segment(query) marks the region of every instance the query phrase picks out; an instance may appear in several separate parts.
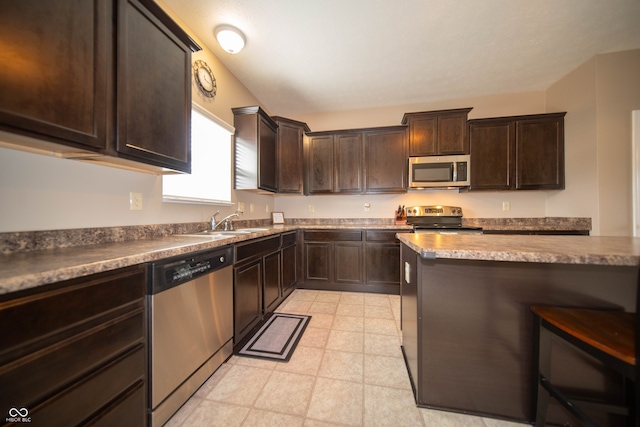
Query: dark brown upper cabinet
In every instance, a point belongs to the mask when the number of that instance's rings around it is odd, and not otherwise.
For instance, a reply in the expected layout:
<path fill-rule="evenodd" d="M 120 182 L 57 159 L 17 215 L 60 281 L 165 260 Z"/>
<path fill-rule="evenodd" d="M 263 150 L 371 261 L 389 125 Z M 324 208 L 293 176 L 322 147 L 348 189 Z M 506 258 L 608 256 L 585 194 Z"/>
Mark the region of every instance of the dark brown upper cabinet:
<path fill-rule="evenodd" d="M 110 31 L 113 11 L 112 2 L 108 0 L 88 1 L 50 1 L 26 0 L 4 2 L 0 16 L 0 38 L 2 45 L 0 52 L 0 125 L 3 130 L 49 140 L 74 147 L 96 151 L 107 148 L 108 90 L 112 84 L 109 71 L 112 61 Z"/>
<path fill-rule="evenodd" d="M 117 151 L 119 156 L 133 159 L 184 172 L 191 172 L 191 47 L 178 35 L 183 31 L 151 0 L 118 0 L 117 43 L 116 56 L 117 88 L 116 118 L 117 136 Z"/>
<path fill-rule="evenodd" d="M 469 149 L 467 131 L 467 121 L 468 113 L 472 108 L 407 113 L 403 116 L 402 123 L 409 126 L 409 156 L 413 157 L 439 155 L 469 154 Z"/>
<path fill-rule="evenodd" d="M 406 191 L 406 171 L 407 165 L 406 126 L 387 127 L 307 133 L 305 145 L 305 194 L 336 194 L 393 193 Z"/>
<path fill-rule="evenodd" d="M 8 142 L 15 148 L 43 150 L 64 157 L 101 161 L 154 172 L 175 171 L 190 172 L 191 53 L 201 48 L 152 0 L 99 0 L 84 2 L 65 0 L 55 0 L 44 3 L 36 0 L 7 2 L 0 17 L 0 39 L 4 42 L 0 54 L 0 129 L 30 137 Z"/>
<path fill-rule="evenodd" d="M 306 194 L 328 194 L 332 193 L 351 194 L 358 194 L 363 192 L 362 166 L 363 162 L 363 137 L 361 132 L 357 131 L 351 132 L 347 131 L 337 132 L 323 132 L 307 133 L 308 138 L 305 145 L 306 173 Z"/>
<path fill-rule="evenodd" d="M 235 145 L 235 189 L 261 191 L 273 193 L 277 192 L 278 186 L 278 150 L 276 138 L 278 125 L 269 117 L 263 109 L 258 106 L 233 108 L 235 133 L 234 137 Z"/>
<path fill-rule="evenodd" d="M 365 193 L 397 193 L 406 192 L 407 188 L 407 130 L 406 126 L 379 128 L 378 129 L 364 132 L 364 139 Z"/>
<path fill-rule="evenodd" d="M 272 118 L 277 125 L 277 160 L 278 164 L 277 193 L 294 194 L 303 194 L 303 143 L 304 133 L 311 131 L 306 123 L 300 122 L 282 117 L 276 116 Z"/>
<path fill-rule="evenodd" d="M 557 113 L 469 120 L 470 153 L 472 160 L 470 190 L 560 190 L 565 188 L 564 171 L 564 117 L 566 113 Z"/>

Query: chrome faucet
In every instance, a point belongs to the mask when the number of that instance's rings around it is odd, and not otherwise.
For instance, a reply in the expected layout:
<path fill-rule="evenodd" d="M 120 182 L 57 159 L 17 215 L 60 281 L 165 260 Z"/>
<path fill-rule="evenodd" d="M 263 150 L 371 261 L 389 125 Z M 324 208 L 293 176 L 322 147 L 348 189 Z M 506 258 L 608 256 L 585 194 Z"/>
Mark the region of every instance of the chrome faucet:
<path fill-rule="evenodd" d="M 220 225 L 224 224 L 223 231 L 230 231 L 234 230 L 233 223 L 231 219 L 235 217 L 239 218 L 242 211 L 238 210 L 236 212 L 229 215 L 217 222 L 216 217 L 220 212 L 218 209 L 213 215 L 211 219 L 211 231 L 216 230 Z"/>

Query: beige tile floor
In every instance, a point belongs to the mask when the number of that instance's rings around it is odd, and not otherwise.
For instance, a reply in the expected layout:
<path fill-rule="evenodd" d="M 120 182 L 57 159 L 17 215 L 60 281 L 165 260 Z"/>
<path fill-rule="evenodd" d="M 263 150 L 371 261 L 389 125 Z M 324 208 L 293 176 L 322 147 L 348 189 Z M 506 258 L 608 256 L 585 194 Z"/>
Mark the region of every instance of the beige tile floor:
<path fill-rule="evenodd" d="M 400 296 L 375 294 L 306 290 L 295 290 L 276 311 L 300 314 L 310 314 L 312 318 L 290 361 L 285 363 L 233 356 L 215 372 L 212 376 L 167 423 L 167 427 L 232 426 L 349 426 L 520 427 L 524 425 L 499 420 L 425 409 L 416 407 L 400 347 Z"/>

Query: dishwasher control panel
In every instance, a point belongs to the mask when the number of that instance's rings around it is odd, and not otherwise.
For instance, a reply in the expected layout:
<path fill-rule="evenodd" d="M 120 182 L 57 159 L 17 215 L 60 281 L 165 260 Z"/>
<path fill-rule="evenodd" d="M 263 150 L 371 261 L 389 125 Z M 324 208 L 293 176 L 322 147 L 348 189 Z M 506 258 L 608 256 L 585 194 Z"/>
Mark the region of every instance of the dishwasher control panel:
<path fill-rule="evenodd" d="M 233 246 L 227 246 L 213 250 L 178 256 L 148 264 L 150 277 L 149 286 L 149 294 L 154 294 L 194 279 L 203 275 L 211 273 L 225 267 L 233 265 Z"/>

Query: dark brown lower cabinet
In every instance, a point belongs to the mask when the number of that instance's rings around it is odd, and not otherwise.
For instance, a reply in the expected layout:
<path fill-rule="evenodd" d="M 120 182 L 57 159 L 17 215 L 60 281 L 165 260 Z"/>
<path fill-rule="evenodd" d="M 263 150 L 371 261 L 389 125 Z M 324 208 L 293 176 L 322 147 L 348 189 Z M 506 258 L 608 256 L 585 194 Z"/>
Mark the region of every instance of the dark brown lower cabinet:
<path fill-rule="evenodd" d="M 64 426 L 85 424 L 146 426 L 146 385 L 145 293 L 146 273 L 141 265 L 66 281 L 34 289 L 3 295 L 0 299 L 0 334 L 3 338 L 0 347 L 0 402 L 11 406 L 0 408 L 6 415 L 12 406 L 26 409 L 33 425 Z"/>
<path fill-rule="evenodd" d="M 532 407 L 534 350 L 532 305 L 547 305 L 634 310 L 638 283 L 638 266 L 626 266 L 490 261 L 424 258 L 404 243 L 401 247 L 403 270 L 401 304 L 402 348 L 418 406 L 498 418 L 531 424 L 535 419 Z M 562 389 L 589 399 L 608 398 L 612 404 L 624 400 L 624 378 L 567 343 L 555 339 L 551 344 L 552 378 Z M 576 426 L 583 425 L 555 400 L 550 399 L 547 415 L 547 425 Z M 597 411 L 587 411 L 600 426 L 626 426 L 623 419 Z"/>
<path fill-rule="evenodd" d="M 264 265 L 263 292 L 263 304 L 264 312 L 267 313 L 272 312 L 279 305 L 282 293 L 281 278 L 281 252 L 279 251 L 266 256 L 263 260 Z"/>
<path fill-rule="evenodd" d="M 398 294 L 400 281 L 400 247 L 395 235 L 399 232 L 406 232 L 410 230 L 304 230 L 304 273 L 303 282 L 298 284 L 299 288 L 304 288 Z"/>
<path fill-rule="evenodd" d="M 298 252 L 297 239 L 298 231 L 286 233 L 282 233 L 282 248 L 281 252 L 282 266 L 282 299 L 286 298 L 294 289 L 298 281 Z"/>
<path fill-rule="evenodd" d="M 296 231 L 289 233 L 285 233 L 247 241 L 235 246 L 236 262 L 234 269 L 234 344 L 237 348 L 247 336 L 261 324 L 268 314 L 272 313 L 282 301 L 285 295 L 291 292 L 296 283 L 296 256 L 295 251 L 296 237 Z M 287 292 L 283 290 L 284 277 L 286 278 Z M 283 248 L 283 241 L 289 246 Z"/>
<path fill-rule="evenodd" d="M 238 343 L 256 325 L 262 320 L 262 258 L 261 258 L 234 268 L 234 343 Z"/>

